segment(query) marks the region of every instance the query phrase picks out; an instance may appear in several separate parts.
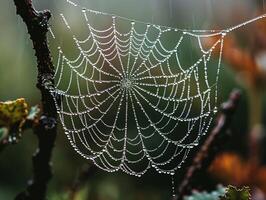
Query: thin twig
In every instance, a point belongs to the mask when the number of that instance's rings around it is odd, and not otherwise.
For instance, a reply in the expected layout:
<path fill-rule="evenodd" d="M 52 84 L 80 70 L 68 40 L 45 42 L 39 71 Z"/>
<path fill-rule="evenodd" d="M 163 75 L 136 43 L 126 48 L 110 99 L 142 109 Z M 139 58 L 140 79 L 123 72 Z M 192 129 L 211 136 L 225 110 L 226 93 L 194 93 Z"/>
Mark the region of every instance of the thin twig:
<path fill-rule="evenodd" d="M 201 148 L 194 158 L 191 165 L 186 172 L 182 182 L 177 189 L 178 195 L 175 199 L 181 200 L 183 197 L 190 189 L 191 180 L 195 178 L 203 169 L 207 169 L 210 164 L 213 160 L 217 154 L 217 151 L 220 151 L 223 147 L 225 142 L 228 137 L 227 131 L 230 127 L 233 115 L 237 108 L 239 101 L 240 97 L 240 93 L 238 90 L 234 90 L 230 95 L 229 100 L 221 106 L 221 112 L 218 116 L 215 126 L 208 137 L 204 142 Z"/>
<path fill-rule="evenodd" d="M 51 161 L 51 156 L 55 141 L 57 129 L 56 122 L 57 117 L 55 103 L 54 105 L 53 97 L 49 91 L 49 88 L 53 88 L 54 82 L 53 78 L 54 74 L 54 69 L 47 40 L 48 25 L 48 21 L 51 16 L 50 12 L 46 10 L 38 12 L 34 8 L 31 0 L 14 0 L 15 5 L 17 10 L 17 14 L 21 16 L 27 27 L 33 46 L 37 60 L 38 77 L 37 84 L 37 88 L 40 90 L 42 98 L 42 108 L 43 112 L 40 121 L 39 125 L 34 128 L 34 132 L 38 138 L 38 148 L 33 158 L 33 178 L 30 182 L 26 190 L 17 196 L 15 200 L 41 200 L 46 199 L 46 195 L 47 185 L 52 176 L 50 163 Z"/>

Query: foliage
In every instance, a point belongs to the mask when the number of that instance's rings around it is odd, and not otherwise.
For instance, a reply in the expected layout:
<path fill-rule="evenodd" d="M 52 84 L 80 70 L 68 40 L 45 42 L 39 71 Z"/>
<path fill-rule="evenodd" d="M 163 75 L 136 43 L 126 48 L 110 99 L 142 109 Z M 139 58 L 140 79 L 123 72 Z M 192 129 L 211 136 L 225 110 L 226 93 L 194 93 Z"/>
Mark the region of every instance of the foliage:
<path fill-rule="evenodd" d="M 248 200 L 252 199 L 250 197 L 250 191 L 249 187 L 244 187 L 240 189 L 238 189 L 235 187 L 230 185 L 226 190 L 226 191 L 225 195 L 219 200 Z"/>
<path fill-rule="evenodd" d="M 4 126 L 9 128 L 17 123 L 19 123 L 19 126 L 22 127 L 22 126 L 25 121 L 29 111 L 28 109 L 28 105 L 23 97 L 14 101 L 12 101 L 0 102 L 0 126 Z"/>
<path fill-rule="evenodd" d="M 204 192 L 193 191 L 191 196 L 188 196 L 184 197 L 184 200 L 250 200 L 250 190 L 248 187 L 244 187 L 240 189 L 237 188 L 233 186 L 230 185 L 226 188 L 222 186 L 218 186 L 217 189 L 209 193 L 208 194 L 205 190 Z"/>
<path fill-rule="evenodd" d="M 0 144 L 6 144 L 6 143 L 15 141 L 17 136 L 21 133 L 23 127 L 24 128 L 25 126 L 27 121 L 31 122 L 31 124 L 37 123 L 40 111 L 41 111 L 39 106 L 34 106 L 30 108 L 28 104 L 24 98 L 19 98 L 19 99 L 12 101 L 0 102 Z"/>
<path fill-rule="evenodd" d="M 15 141 L 17 137 L 13 137 L 11 135 L 17 132 L 20 132 L 22 127 L 26 121 L 27 116 L 29 112 L 28 108 L 28 104 L 26 102 L 24 98 L 22 98 L 12 101 L 0 102 L 0 124 L 1 130 L 0 137 L 0 141 L 2 144 L 6 144 L 8 142 L 12 142 L 14 138 Z M 8 133 L 12 132 L 12 134 Z M 8 137 L 9 136 L 10 136 L 12 137 Z"/>

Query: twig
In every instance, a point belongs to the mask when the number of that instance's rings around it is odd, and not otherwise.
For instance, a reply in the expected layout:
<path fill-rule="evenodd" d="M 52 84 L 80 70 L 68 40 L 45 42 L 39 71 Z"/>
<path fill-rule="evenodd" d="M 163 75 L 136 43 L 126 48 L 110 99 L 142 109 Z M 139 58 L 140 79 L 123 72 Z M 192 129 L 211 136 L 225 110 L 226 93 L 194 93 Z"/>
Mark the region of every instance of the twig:
<path fill-rule="evenodd" d="M 230 95 L 229 100 L 221 106 L 221 114 L 218 116 L 216 124 L 214 128 L 208 137 L 203 144 L 201 148 L 194 158 L 191 165 L 186 172 L 182 182 L 179 186 L 177 191 L 179 195 L 174 200 L 180 200 L 183 198 L 184 194 L 188 192 L 189 190 L 191 180 L 197 176 L 201 171 L 203 169 L 207 169 L 210 164 L 213 160 L 218 150 L 219 152 L 224 145 L 224 141 L 229 137 L 226 133 L 230 126 L 234 112 L 235 112 L 239 102 L 240 97 L 240 93 L 238 90 L 234 90 Z"/>
<path fill-rule="evenodd" d="M 34 129 L 34 133 L 38 136 L 38 148 L 33 158 L 33 178 L 25 191 L 19 194 L 16 198 L 16 200 L 42 200 L 46 198 L 47 183 L 48 183 L 52 176 L 50 163 L 52 151 L 55 142 L 56 134 L 56 121 L 57 117 L 55 103 L 54 105 L 53 97 L 49 91 L 49 88 L 53 88 L 54 82 L 53 78 L 54 74 L 54 70 L 46 36 L 48 29 L 48 21 L 51 16 L 50 11 L 43 11 L 39 12 L 34 9 L 31 0 L 14 0 L 15 5 L 17 10 L 17 14 L 21 16 L 27 27 L 33 46 L 37 60 L 38 77 L 37 84 L 37 88 L 40 90 L 42 98 L 42 107 L 43 113 L 40 119 L 40 124 Z"/>

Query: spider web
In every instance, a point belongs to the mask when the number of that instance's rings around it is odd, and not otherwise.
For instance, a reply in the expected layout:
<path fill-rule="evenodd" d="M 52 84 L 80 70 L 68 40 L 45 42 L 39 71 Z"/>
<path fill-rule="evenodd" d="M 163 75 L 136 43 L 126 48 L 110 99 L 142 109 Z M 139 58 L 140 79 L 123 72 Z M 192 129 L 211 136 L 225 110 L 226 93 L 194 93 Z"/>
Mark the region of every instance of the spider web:
<path fill-rule="evenodd" d="M 58 46 L 57 65 L 55 75 L 55 89 L 51 90 L 54 95 L 60 97 L 60 107 L 55 99 L 55 101 L 62 126 L 73 148 L 83 157 L 91 160 L 100 168 L 109 172 L 121 170 L 131 175 L 142 176 L 149 168 L 153 168 L 160 173 L 173 174 L 184 162 L 192 148 L 198 145 L 200 138 L 207 133 L 217 109 L 217 85 L 219 77 L 224 38 L 226 33 L 246 24 L 243 24 L 223 31 L 209 30 L 185 30 L 145 23 L 80 7 L 71 1 L 66 1 L 80 11 L 80 26 L 84 26 L 86 30 L 84 35 L 79 36 L 75 31 L 65 14 L 60 14 L 60 19 L 69 35 L 67 42 L 72 44 L 71 54 L 67 55 L 69 47 Z M 203 46 L 203 39 L 211 37 L 215 39 L 212 45 L 207 50 Z M 214 52 L 218 53 L 218 59 L 213 58 Z M 52 36 L 56 39 L 55 35 L 51 30 Z M 190 54 L 192 59 L 186 59 Z"/>

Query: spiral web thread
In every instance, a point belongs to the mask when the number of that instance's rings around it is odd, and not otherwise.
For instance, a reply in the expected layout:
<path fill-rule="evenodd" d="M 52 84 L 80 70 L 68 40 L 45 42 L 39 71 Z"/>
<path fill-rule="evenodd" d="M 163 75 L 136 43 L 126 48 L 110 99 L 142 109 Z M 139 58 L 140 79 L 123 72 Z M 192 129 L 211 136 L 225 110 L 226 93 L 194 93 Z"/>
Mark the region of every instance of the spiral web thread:
<path fill-rule="evenodd" d="M 121 170 L 131 175 L 142 176 L 149 168 L 153 168 L 160 173 L 173 174 L 184 162 L 190 150 L 197 145 L 201 136 L 206 134 L 217 110 L 216 106 L 217 100 L 217 85 L 221 63 L 224 37 L 227 33 L 258 19 L 254 19 L 240 25 L 224 30 L 184 30 L 140 22 L 117 16 L 82 8 L 70 1 L 66 1 L 71 5 L 79 9 L 88 33 L 86 38 L 79 39 L 64 14 L 59 15 L 68 32 L 72 35 L 71 39 L 79 54 L 73 60 L 67 57 L 62 47 L 58 47 L 58 53 L 55 77 L 56 82 L 55 89 L 51 90 L 54 96 L 59 96 L 61 105 L 56 104 L 58 113 L 64 130 L 74 149 L 83 157 L 91 160 L 101 169 L 110 172 Z M 180 56 L 184 47 L 188 45 L 187 40 L 195 42 L 189 48 L 197 48 L 200 55 L 192 64 L 183 65 Z M 100 28 L 95 28 L 89 18 L 104 17 L 109 23 Z M 203 38 L 214 37 L 216 41 L 207 49 L 203 48 Z M 175 39 L 170 39 L 170 43 L 175 45 L 167 48 L 165 44 L 169 39 L 163 39 L 165 36 L 173 34 Z M 123 24 L 129 24 L 129 28 L 118 29 Z M 218 53 L 218 59 L 212 59 L 214 52 Z M 55 34 L 51 31 L 53 38 Z"/>

